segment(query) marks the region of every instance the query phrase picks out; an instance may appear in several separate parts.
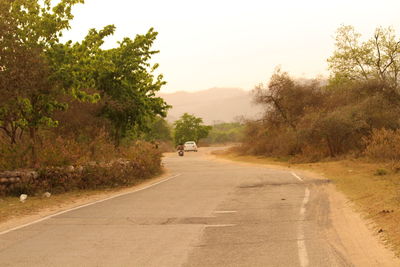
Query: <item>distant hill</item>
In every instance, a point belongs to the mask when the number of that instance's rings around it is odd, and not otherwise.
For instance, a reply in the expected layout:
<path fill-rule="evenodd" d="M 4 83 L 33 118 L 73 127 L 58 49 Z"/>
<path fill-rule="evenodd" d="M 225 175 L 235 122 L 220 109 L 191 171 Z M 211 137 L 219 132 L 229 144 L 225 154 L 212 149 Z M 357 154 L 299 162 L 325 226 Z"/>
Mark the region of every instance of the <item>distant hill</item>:
<path fill-rule="evenodd" d="M 250 92 L 235 88 L 211 88 L 211 89 L 195 92 L 187 92 L 183 91 L 167 94 L 160 94 L 160 96 L 164 98 L 167 103 L 173 106 L 173 108 L 169 110 L 167 120 L 171 122 L 178 120 L 180 116 L 186 112 L 202 118 L 206 124 L 212 124 L 217 121 L 220 122 L 232 122 L 238 117 L 243 116 L 247 118 L 255 118 L 259 116 L 261 112 L 261 108 L 253 104 Z"/>

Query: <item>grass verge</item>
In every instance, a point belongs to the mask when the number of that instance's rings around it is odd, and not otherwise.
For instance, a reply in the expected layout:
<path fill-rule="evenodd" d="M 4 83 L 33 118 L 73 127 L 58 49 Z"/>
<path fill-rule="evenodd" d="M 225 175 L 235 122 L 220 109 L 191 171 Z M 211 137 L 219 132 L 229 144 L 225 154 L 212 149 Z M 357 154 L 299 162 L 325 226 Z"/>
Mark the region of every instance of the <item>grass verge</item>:
<path fill-rule="evenodd" d="M 347 197 L 351 201 L 355 204 L 354 207 L 366 218 L 373 222 L 371 226 L 375 232 L 386 246 L 394 251 L 400 257 L 400 229 L 399 225 L 400 219 L 400 174 L 392 171 L 389 165 L 384 164 L 372 163 L 361 160 L 344 160 L 302 164 L 292 164 L 285 160 L 270 158 L 251 156 L 243 156 L 235 154 L 231 152 L 221 152 L 213 153 L 218 157 L 236 161 L 279 166 L 292 168 L 309 171 L 320 175 L 331 180 L 338 190 L 342 191 Z"/>

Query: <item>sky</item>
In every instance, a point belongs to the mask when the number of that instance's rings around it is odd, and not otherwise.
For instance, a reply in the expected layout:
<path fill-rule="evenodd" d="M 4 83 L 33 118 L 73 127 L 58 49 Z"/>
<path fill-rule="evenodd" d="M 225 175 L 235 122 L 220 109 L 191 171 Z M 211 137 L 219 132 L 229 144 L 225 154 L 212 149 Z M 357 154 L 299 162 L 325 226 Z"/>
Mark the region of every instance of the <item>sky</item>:
<path fill-rule="evenodd" d="M 336 0 L 332 1 L 312 0 L 203 0 L 199 1 L 185 0 L 85 0 L 85 4 L 75 6 L 73 10 L 75 17 L 71 24 L 72 29 L 65 33 L 64 38 L 79 42 L 91 27 L 98 29 L 113 23 L 117 29 L 115 34 L 107 39 L 105 48 L 112 47 L 125 36 L 133 38 L 137 34 L 144 34 L 152 26 L 159 34 L 153 48 L 161 51 L 151 60 L 160 64 L 159 72 L 163 74 L 167 85 L 160 91 L 167 93 L 178 91 L 197 91 L 215 87 L 253 89 L 258 83 L 266 83 L 277 66 L 295 77 L 311 78 L 319 75 L 328 76 L 326 59 L 332 55 L 334 48 L 334 38 L 336 29 L 342 25 L 353 25 L 364 37 L 370 37 L 377 26 L 392 26 L 398 34 L 400 27 L 400 0 Z"/>

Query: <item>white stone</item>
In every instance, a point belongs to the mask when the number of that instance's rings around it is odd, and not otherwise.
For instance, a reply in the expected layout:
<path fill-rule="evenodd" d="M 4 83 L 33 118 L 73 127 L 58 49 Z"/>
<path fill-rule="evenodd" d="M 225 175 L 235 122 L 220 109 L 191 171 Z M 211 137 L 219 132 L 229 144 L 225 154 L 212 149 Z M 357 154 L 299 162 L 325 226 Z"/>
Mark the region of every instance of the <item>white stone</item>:
<path fill-rule="evenodd" d="M 66 170 L 69 172 L 74 172 L 75 168 L 73 166 L 69 166 L 65 168 L 67 169 Z"/>
<path fill-rule="evenodd" d="M 25 194 L 21 194 L 19 199 L 20 199 L 21 202 L 24 203 L 28 197 L 29 196 Z"/>

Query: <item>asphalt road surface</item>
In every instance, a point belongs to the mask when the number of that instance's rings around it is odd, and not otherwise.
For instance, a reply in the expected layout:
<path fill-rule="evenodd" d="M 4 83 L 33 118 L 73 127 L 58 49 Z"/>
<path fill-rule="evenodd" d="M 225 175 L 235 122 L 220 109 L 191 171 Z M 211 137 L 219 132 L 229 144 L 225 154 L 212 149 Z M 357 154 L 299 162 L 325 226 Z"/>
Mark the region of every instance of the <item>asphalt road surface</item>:
<path fill-rule="evenodd" d="M 164 161 L 173 178 L 140 191 L 118 197 L 61 214 L 31 225 L 0 235 L 0 266 L 205 266 L 354 266 L 351 255 L 330 234 L 333 227 L 330 218 L 330 205 L 327 193 L 318 189 L 324 187 L 328 181 L 304 177 L 289 171 L 216 160 L 201 152 L 186 153 L 183 158 L 173 154 L 166 157 Z"/>

